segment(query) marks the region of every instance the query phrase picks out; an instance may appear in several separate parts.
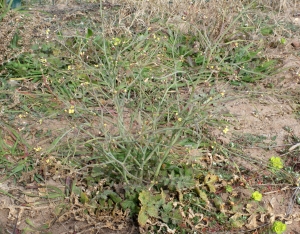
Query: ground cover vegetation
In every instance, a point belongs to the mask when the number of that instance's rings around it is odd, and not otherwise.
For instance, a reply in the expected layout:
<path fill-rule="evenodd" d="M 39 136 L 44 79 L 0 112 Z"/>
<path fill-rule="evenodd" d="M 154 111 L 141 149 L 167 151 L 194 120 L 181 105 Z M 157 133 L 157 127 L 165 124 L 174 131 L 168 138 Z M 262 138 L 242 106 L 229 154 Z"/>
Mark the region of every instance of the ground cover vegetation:
<path fill-rule="evenodd" d="M 284 53 L 288 50 L 294 57 L 299 56 L 298 41 L 300 26 L 280 17 L 292 7 L 299 8 L 297 1 L 284 2 L 261 1 L 126 1 L 70 2 L 66 8 L 62 3 L 42 8 L 38 5 L 12 10 L 0 3 L 0 53 L 0 140 L 1 196 L 8 198 L 0 204 L 4 221 L 0 224 L 2 233 L 52 233 L 59 229 L 63 233 L 99 233 L 107 227 L 113 233 L 128 233 L 129 229 L 137 233 L 209 233 L 220 232 L 281 233 L 298 225 L 300 219 L 299 172 L 299 134 L 287 123 L 280 129 L 285 132 L 283 144 L 278 144 L 279 135 L 275 133 L 271 136 L 253 131 L 238 131 L 237 116 L 226 109 L 226 104 L 238 100 L 248 100 L 259 103 L 262 97 L 267 96 L 293 108 L 289 111 L 299 126 L 299 89 L 289 90 L 279 85 L 285 74 L 292 74 L 294 80 L 300 79 L 297 69 L 284 66 Z M 257 157 L 246 152 L 247 148 L 263 150 Z M 277 209 L 278 197 L 288 202 L 288 206 Z M 251 118 L 257 118 L 262 111 L 253 111 Z M 48 210 L 42 218 L 39 214 Z"/>

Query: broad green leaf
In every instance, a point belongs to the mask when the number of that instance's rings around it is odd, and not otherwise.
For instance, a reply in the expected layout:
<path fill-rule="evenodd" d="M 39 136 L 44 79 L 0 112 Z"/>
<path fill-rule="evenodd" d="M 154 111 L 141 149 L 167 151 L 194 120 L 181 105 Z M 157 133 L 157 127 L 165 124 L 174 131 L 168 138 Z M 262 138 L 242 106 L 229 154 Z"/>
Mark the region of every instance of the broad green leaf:
<path fill-rule="evenodd" d="M 218 176 L 212 174 L 208 174 L 208 176 L 207 174 L 204 180 L 204 182 L 208 187 L 210 191 L 211 192 L 215 193 L 216 191 L 216 187 L 215 189 L 214 183 L 218 181 Z"/>
<path fill-rule="evenodd" d="M 161 214 L 161 218 L 163 222 L 168 223 L 169 222 L 169 218 L 170 214 L 169 212 L 162 212 Z"/>
<path fill-rule="evenodd" d="M 159 208 L 156 206 L 146 206 L 147 208 L 147 214 L 152 217 L 158 218 L 158 216 Z"/>
<path fill-rule="evenodd" d="M 150 203 L 151 198 L 150 200 L 150 195 L 151 195 L 149 191 L 142 190 L 144 191 L 140 192 L 139 197 L 139 199 L 143 206 L 144 205 L 146 205 L 149 201 Z"/>
<path fill-rule="evenodd" d="M 216 188 L 215 188 L 214 184 L 208 183 L 207 185 L 209 189 L 210 192 L 215 193 L 216 192 Z"/>
<path fill-rule="evenodd" d="M 165 212 L 171 212 L 171 211 L 173 207 L 172 203 L 171 202 L 167 202 L 169 203 L 163 205 L 162 207 Z"/>
<path fill-rule="evenodd" d="M 205 185 L 206 184 L 210 183 L 214 183 L 218 181 L 218 176 L 211 174 L 207 174 L 204 180 Z"/>
<path fill-rule="evenodd" d="M 124 200 L 124 201 L 120 203 L 120 204 L 123 210 L 124 209 L 125 210 L 129 208 L 130 209 L 132 209 L 136 207 L 136 203 L 131 200 Z"/>
<path fill-rule="evenodd" d="M 113 200 L 114 203 L 118 203 L 122 201 L 122 198 L 116 193 L 112 191 L 109 191 L 111 192 L 107 195 Z"/>
<path fill-rule="evenodd" d="M 74 184 L 76 183 L 73 183 L 72 188 L 72 193 L 73 193 L 78 196 L 81 194 L 81 189 Z"/>
<path fill-rule="evenodd" d="M 267 36 L 273 34 L 273 29 L 269 27 L 264 27 L 266 28 L 262 28 L 260 31 L 263 36 Z"/>
<path fill-rule="evenodd" d="M 178 194 L 178 198 L 181 203 L 183 200 L 183 195 L 181 191 L 182 190 L 177 190 Z"/>
<path fill-rule="evenodd" d="M 209 201 L 206 193 L 199 189 L 196 189 L 196 192 L 203 201 L 207 204 L 209 203 Z"/>
<path fill-rule="evenodd" d="M 148 216 L 145 211 L 145 209 L 146 208 L 142 207 L 139 213 L 138 218 L 138 222 L 142 228 L 143 227 L 146 225 L 146 224 L 149 217 Z"/>
<path fill-rule="evenodd" d="M 161 190 L 161 199 L 164 205 L 165 202 L 166 196 L 166 195 L 162 189 Z"/>
<path fill-rule="evenodd" d="M 86 193 L 82 192 L 81 193 L 80 198 L 80 202 L 84 204 L 88 202 L 89 199 Z"/>
<path fill-rule="evenodd" d="M 181 223 L 183 219 L 181 214 L 179 210 L 178 209 L 174 210 L 171 214 L 170 212 L 171 216 L 170 214 L 172 221 L 172 223 L 175 224 Z"/>
<path fill-rule="evenodd" d="M 224 204 L 221 198 L 219 197 L 215 197 L 213 200 L 215 205 L 220 212 L 223 213 L 225 212 L 224 208 Z"/>
<path fill-rule="evenodd" d="M 236 228 L 242 228 L 243 227 L 245 223 L 241 220 L 233 220 L 235 221 L 231 222 L 231 227 Z"/>

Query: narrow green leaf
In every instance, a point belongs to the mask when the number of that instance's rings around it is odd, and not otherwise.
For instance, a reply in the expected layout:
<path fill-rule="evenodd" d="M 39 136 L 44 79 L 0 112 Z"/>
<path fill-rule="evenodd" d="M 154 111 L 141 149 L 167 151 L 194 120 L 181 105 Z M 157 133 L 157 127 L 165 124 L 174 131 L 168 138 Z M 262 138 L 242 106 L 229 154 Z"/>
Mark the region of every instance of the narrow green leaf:
<path fill-rule="evenodd" d="M 27 218 L 25 221 L 27 224 L 34 228 L 35 227 L 33 223 L 30 219 Z"/>
<path fill-rule="evenodd" d="M 89 199 L 86 193 L 82 192 L 81 193 L 80 198 L 80 202 L 84 204 L 88 202 L 89 200 Z"/>
<path fill-rule="evenodd" d="M 17 48 L 18 46 L 19 37 L 18 33 L 15 33 L 10 43 L 11 47 L 13 48 Z"/>
<path fill-rule="evenodd" d="M 89 28 L 87 29 L 86 38 L 92 37 L 90 36 L 93 36 L 93 31 Z"/>
<path fill-rule="evenodd" d="M 19 165 L 14 168 L 11 172 L 11 175 L 13 175 L 19 172 L 23 171 L 24 167 L 25 169 L 25 164 L 21 163 Z"/>

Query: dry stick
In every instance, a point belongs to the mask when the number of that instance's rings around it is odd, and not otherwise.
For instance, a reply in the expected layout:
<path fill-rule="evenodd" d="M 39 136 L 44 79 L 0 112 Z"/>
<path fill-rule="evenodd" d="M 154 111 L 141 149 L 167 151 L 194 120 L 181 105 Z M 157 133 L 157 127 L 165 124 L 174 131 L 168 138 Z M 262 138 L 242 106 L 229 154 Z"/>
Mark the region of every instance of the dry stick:
<path fill-rule="evenodd" d="M 300 143 L 298 143 L 289 148 L 289 152 L 293 151 L 295 149 L 300 146 Z"/>
<path fill-rule="evenodd" d="M 20 217 L 17 216 L 14 226 L 12 234 L 17 234 L 18 233 L 17 228 L 18 218 Z M 20 211 L 19 212 L 20 214 Z"/>
<path fill-rule="evenodd" d="M 298 187 L 294 190 L 296 191 L 294 192 L 291 199 L 290 200 L 286 213 L 286 217 L 290 217 L 288 216 L 292 213 L 294 204 L 295 201 L 300 194 L 300 187 Z"/>

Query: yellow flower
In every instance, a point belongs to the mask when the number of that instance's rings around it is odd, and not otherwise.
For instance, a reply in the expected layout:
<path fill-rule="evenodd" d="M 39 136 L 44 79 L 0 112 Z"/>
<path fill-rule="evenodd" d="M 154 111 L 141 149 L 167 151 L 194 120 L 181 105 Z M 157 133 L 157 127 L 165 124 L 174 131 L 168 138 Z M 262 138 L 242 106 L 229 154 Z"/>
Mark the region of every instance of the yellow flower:
<path fill-rule="evenodd" d="M 85 82 L 80 84 L 82 86 L 86 86 L 90 84 L 89 82 Z"/>
<path fill-rule="evenodd" d="M 71 106 L 68 112 L 70 113 L 68 114 L 73 114 L 75 111 L 74 106 Z"/>
<path fill-rule="evenodd" d="M 26 118 L 28 114 L 26 111 L 25 114 L 20 114 L 17 116 L 21 119 L 22 118 Z"/>
<path fill-rule="evenodd" d="M 252 198 L 256 201 L 261 201 L 262 199 L 262 194 L 260 192 L 256 191 L 252 193 Z"/>
<path fill-rule="evenodd" d="M 223 133 L 226 134 L 229 130 L 230 129 L 226 126 L 223 130 Z"/>
<path fill-rule="evenodd" d="M 155 35 L 157 34 L 153 34 L 153 39 L 156 41 L 160 41 L 160 38 Z"/>
<path fill-rule="evenodd" d="M 40 60 L 42 64 L 43 64 L 47 63 L 47 59 L 45 59 L 41 58 Z"/>
<path fill-rule="evenodd" d="M 113 38 L 112 42 L 114 43 L 112 44 L 116 46 L 121 44 L 121 39 L 119 38 Z"/>
<path fill-rule="evenodd" d="M 69 113 L 70 114 L 76 113 L 75 112 L 75 107 L 72 105 L 73 106 L 69 106 L 71 107 L 67 110 L 64 111 Z"/>
<path fill-rule="evenodd" d="M 181 122 L 182 120 L 182 118 L 178 118 L 178 121 Z"/>
<path fill-rule="evenodd" d="M 277 234 L 282 234 L 286 229 L 286 224 L 285 224 L 280 221 L 275 221 L 272 226 L 273 231 Z"/>
<path fill-rule="evenodd" d="M 39 147 L 35 147 L 34 150 L 37 152 L 41 151 L 42 149 L 40 146 Z"/>
<path fill-rule="evenodd" d="M 283 167 L 283 163 L 280 157 L 274 157 L 274 156 L 270 158 L 270 163 L 272 167 L 278 169 L 282 169 Z"/>

